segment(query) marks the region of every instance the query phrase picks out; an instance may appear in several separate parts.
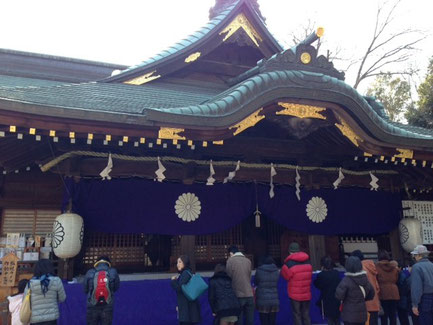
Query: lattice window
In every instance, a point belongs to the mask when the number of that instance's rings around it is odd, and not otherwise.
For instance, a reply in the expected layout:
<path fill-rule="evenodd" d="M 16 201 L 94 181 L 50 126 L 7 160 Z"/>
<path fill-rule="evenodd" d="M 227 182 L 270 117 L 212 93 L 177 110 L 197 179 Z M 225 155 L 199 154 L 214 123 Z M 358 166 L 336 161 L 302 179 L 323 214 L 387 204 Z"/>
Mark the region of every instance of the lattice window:
<path fill-rule="evenodd" d="M 41 235 L 45 235 L 52 232 L 54 220 L 61 212 L 60 210 L 31 209 L 4 209 L 2 219 L 2 234 L 11 233 L 20 233 Z"/>

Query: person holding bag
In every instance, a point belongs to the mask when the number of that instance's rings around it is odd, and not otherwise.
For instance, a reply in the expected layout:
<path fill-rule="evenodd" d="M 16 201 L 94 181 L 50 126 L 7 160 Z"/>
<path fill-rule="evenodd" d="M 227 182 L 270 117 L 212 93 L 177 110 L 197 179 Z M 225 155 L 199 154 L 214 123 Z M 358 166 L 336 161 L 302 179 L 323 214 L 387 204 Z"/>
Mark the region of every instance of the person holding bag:
<path fill-rule="evenodd" d="M 201 321 L 200 305 L 198 299 L 191 301 L 186 296 L 183 291 L 182 286 L 188 283 L 192 277 L 192 272 L 190 266 L 190 261 L 189 256 L 185 255 L 181 255 L 177 260 L 177 267 L 179 274 L 178 276 L 173 276 L 171 279 L 171 285 L 177 294 L 178 314 L 179 325 L 191 325 L 200 323 Z"/>
<path fill-rule="evenodd" d="M 30 289 L 30 297 L 31 313 L 30 320 L 30 324 L 47 325 L 55 325 L 59 316 L 59 310 L 58 303 L 66 301 L 66 296 L 62 282 L 60 278 L 54 275 L 54 268 L 51 261 L 47 259 L 41 259 L 36 263 L 34 271 L 34 276 L 30 281 L 24 292 L 24 298 Z M 23 302 L 22 308 L 25 306 L 25 302 Z"/>
<path fill-rule="evenodd" d="M 367 277 L 366 272 L 362 270 L 362 265 L 360 259 L 355 256 L 350 256 L 347 260 L 345 265 L 346 269 L 345 277 L 340 282 L 336 289 L 335 297 L 342 302 L 341 318 L 345 325 L 364 325 L 367 320 L 367 311 L 365 302 L 374 298 L 375 292 Z"/>

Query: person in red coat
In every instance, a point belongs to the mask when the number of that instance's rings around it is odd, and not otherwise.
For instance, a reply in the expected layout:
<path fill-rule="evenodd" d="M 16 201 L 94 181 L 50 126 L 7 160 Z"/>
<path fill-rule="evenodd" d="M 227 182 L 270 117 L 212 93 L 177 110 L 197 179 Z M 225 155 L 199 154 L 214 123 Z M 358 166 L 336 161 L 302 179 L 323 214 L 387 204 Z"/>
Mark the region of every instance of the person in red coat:
<path fill-rule="evenodd" d="M 311 319 L 310 321 L 309 311 L 311 296 L 312 266 L 309 262 L 309 255 L 300 251 L 299 243 L 292 242 L 289 247 L 289 256 L 285 259 L 284 264 L 281 270 L 281 274 L 288 283 L 287 287 L 288 295 L 290 299 L 294 325 L 311 325 Z"/>

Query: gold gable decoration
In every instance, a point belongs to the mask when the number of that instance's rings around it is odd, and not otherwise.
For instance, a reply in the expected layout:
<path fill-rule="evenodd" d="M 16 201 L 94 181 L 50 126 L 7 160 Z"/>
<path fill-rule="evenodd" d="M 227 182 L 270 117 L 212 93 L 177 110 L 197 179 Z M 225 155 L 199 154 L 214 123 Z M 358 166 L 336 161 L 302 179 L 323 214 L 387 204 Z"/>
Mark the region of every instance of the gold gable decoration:
<path fill-rule="evenodd" d="M 251 127 L 255 125 L 261 120 L 265 118 L 265 116 L 263 115 L 259 115 L 259 114 L 263 109 L 264 108 L 260 108 L 260 109 L 256 111 L 243 120 L 239 123 L 230 127 L 229 129 L 233 129 L 236 128 L 236 129 L 233 134 L 235 136 L 240 133 L 244 131 L 246 129 Z"/>
<path fill-rule="evenodd" d="M 153 71 L 148 73 L 147 73 L 141 76 L 124 82 L 126 84 L 137 85 L 141 85 L 151 81 L 157 79 L 161 77 L 161 75 L 154 75 L 155 72 L 156 74 L 156 70 Z"/>
<path fill-rule="evenodd" d="M 180 140 L 186 140 L 186 137 L 182 136 L 179 135 L 180 132 L 184 132 L 184 129 L 178 128 L 173 128 L 161 127 L 159 131 L 158 139 Z"/>
<path fill-rule="evenodd" d="M 259 34 L 248 20 L 243 13 L 238 14 L 233 20 L 224 30 L 219 33 L 220 35 L 223 34 L 227 33 L 223 40 L 224 41 L 225 41 L 235 33 L 238 29 L 242 28 L 245 32 L 247 34 L 257 47 L 259 47 L 259 45 L 258 41 L 262 42 L 263 40 Z"/>
<path fill-rule="evenodd" d="M 196 52 L 188 56 L 185 60 L 186 63 L 190 63 L 195 61 L 201 56 L 201 52 Z"/>
<path fill-rule="evenodd" d="M 326 108 L 322 107 L 307 105 L 298 104 L 292 103 L 278 102 L 278 105 L 285 109 L 276 112 L 276 115 L 287 115 L 294 116 L 300 118 L 310 118 L 325 119 L 327 118 L 319 113 L 326 110 Z"/>
<path fill-rule="evenodd" d="M 340 130 L 342 134 L 350 140 L 355 146 L 359 147 L 359 142 L 361 142 L 363 141 L 348 125 L 344 120 L 340 118 L 340 123 L 342 124 L 335 123 L 335 126 Z"/>

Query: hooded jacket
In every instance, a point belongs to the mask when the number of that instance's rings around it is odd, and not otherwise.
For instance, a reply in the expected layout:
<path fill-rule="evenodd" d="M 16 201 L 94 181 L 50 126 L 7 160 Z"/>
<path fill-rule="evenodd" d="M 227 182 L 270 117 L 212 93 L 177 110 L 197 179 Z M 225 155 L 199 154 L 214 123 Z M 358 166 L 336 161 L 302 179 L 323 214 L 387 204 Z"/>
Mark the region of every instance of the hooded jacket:
<path fill-rule="evenodd" d="M 288 281 L 287 287 L 288 295 L 291 299 L 298 301 L 307 301 L 311 300 L 311 292 L 312 270 L 312 266 L 309 262 L 309 256 L 304 252 L 298 252 L 289 255 L 285 260 L 283 266 L 281 270 L 281 274 L 286 281 Z"/>
<path fill-rule="evenodd" d="M 337 287 L 335 297 L 343 303 L 343 306 L 341 314 L 341 318 L 344 322 L 353 323 L 365 323 L 367 319 L 367 310 L 365 301 L 373 299 L 374 295 L 374 289 L 368 280 L 365 270 L 357 273 L 346 272 L 345 276 Z"/>
<path fill-rule="evenodd" d="M 399 272 L 395 265 L 394 265 L 389 261 L 383 260 L 376 263 L 376 268 L 378 273 L 377 277 L 380 289 L 379 296 L 380 300 L 399 300 L 400 298 L 398 289 L 397 285 Z"/>
<path fill-rule="evenodd" d="M 216 314 L 218 318 L 229 316 L 238 316 L 240 313 L 240 304 L 238 299 L 232 287 L 232 281 L 226 272 L 219 272 L 214 274 L 214 276 L 210 278 L 209 282 L 208 297 L 209 303 L 211 307 L 212 312 Z"/>
<path fill-rule="evenodd" d="M 256 286 L 256 306 L 260 308 L 261 307 L 270 307 L 279 306 L 278 286 L 279 276 L 279 270 L 275 264 L 263 264 L 257 268 L 254 281 Z"/>
<path fill-rule="evenodd" d="M 335 292 L 337 287 L 341 280 L 340 273 L 336 270 L 324 270 L 317 275 L 314 285 L 320 290 L 321 294 L 320 298 L 323 302 L 324 315 L 329 318 L 335 319 L 339 317 L 340 313 L 339 311 L 340 301 L 335 298 Z"/>
<path fill-rule="evenodd" d="M 378 312 L 380 309 L 379 293 L 380 291 L 379 285 L 377 279 L 377 272 L 376 267 L 373 261 L 371 260 L 363 260 L 362 262 L 363 270 L 367 272 L 367 277 L 375 292 L 374 298 L 371 300 L 366 302 L 367 311 L 370 312 Z"/>

